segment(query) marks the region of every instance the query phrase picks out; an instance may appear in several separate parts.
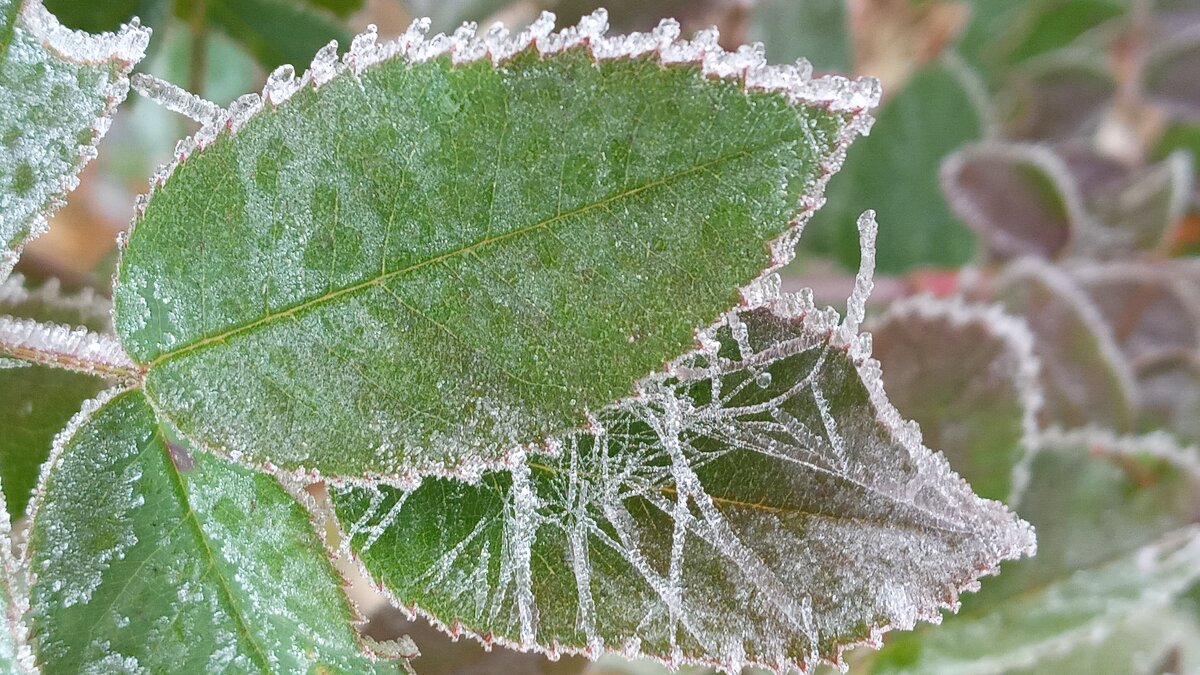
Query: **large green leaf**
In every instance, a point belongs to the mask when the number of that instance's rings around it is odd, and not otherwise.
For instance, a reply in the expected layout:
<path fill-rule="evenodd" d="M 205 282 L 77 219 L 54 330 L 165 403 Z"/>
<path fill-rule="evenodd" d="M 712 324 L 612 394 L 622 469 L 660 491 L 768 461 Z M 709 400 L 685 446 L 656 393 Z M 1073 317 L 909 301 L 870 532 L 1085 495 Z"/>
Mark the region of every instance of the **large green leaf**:
<path fill-rule="evenodd" d="M 919 423 L 926 443 L 946 455 L 952 467 L 970 483 L 977 494 L 987 498 L 1007 499 L 1012 491 L 1014 470 L 1032 450 L 1030 445 L 1036 432 L 1036 414 L 1041 402 L 1038 361 L 1033 353 L 1033 337 L 1024 324 L 994 307 L 964 304 L 961 300 L 939 300 L 927 297 L 915 297 L 892 304 L 885 315 L 867 327 L 873 338 L 875 357 L 880 361 L 892 400 L 900 414 Z"/>
<path fill-rule="evenodd" d="M 159 423 L 142 395 L 137 391 L 108 396 L 87 405 L 52 457 L 33 508 L 27 558 L 33 575 L 31 633 L 38 661 L 47 672 L 142 670 L 153 672 L 356 672 L 399 664 L 374 661 L 365 654 L 351 625 L 352 612 L 304 509 L 270 477 L 243 469 L 206 453 L 195 453 Z"/>
<path fill-rule="evenodd" d="M 760 309 L 731 312 L 700 336 L 704 347 L 676 362 L 637 396 L 598 412 L 589 431 L 573 433 L 557 444 L 558 456 L 523 456 L 512 470 L 486 474 L 476 485 L 430 478 L 414 489 L 344 486 L 330 490 L 349 547 L 398 602 L 482 639 L 553 652 L 617 651 L 680 663 L 715 663 L 731 673 L 748 664 L 785 671 L 840 659 L 845 646 L 876 641 L 881 631 L 932 619 L 1000 561 L 1032 550 L 1032 532 L 1001 505 L 977 498 L 941 457 L 920 444 L 918 433 L 887 403 L 866 343 L 802 296 L 778 298 Z"/>
<path fill-rule="evenodd" d="M 49 454 L 53 438 L 79 408 L 82 402 L 98 394 L 104 387 L 103 379 L 94 376 L 10 359 L 0 365 L 0 430 L 0 483 L 10 514 L 14 519 L 21 516 L 37 481 L 41 466 Z M 108 302 L 87 292 L 65 297 L 54 280 L 34 289 L 28 289 L 18 274 L 0 284 L 0 314 L 102 330 L 108 327 Z"/>
<path fill-rule="evenodd" d="M 95 146 L 108 128 L 109 118 L 128 91 L 128 72 L 143 54 L 150 33 L 137 27 L 126 27 L 118 34 L 90 35 L 67 30 L 36 0 L 0 0 L 0 147 L 0 279 L 4 279 L 11 270 L 25 242 L 45 230 L 47 216 L 59 207 L 77 183 L 76 175 L 95 154 Z"/>
<path fill-rule="evenodd" d="M 1170 639 L 1188 639 L 1190 658 L 1198 658 L 1195 625 L 1171 613 L 1170 605 L 1200 577 L 1200 529 L 1193 524 L 1200 505 L 1200 476 L 1195 458 L 1160 437 L 1120 438 L 1089 431 L 1049 435 L 1034 460 L 1029 483 L 1018 509 L 1038 529 L 1039 549 L 1035 557 L 1006 565 L 1000 577 L 985 584 L 979 594 L 967 597 L 961 612 L 938 629 L 902 636 L 888 645 L 876 666 L 878 672 L 951 673 L 1014 673 L 1019 672 L 1084 673 L 1099 639 L 1115 647 L 1103 672 L 1132 672 L 1137 661 L 1162 656 L 1151 652 L 1171 646 Z M 1158 635 L 1146 636 L 1144 626 L 1157 623 Z M 1192 665 L 1173 672 L 1194 672 L 1196 661 Z"/>
<path fill-rule="evenodd" d="M 808 224 L 801 246 L 816 253 L 829 254 L 851 270 L 857 265 L 858 252 L 857 235 L 852 225 L 857 212 L 869 205 L 894 227 L 884 228 L 879 234 L 878 265 L 882 272 L 897 273 L 921 266 L 958 266 L 971 259 L 975 250 L 975 237 L 950 211 L 938 185 L 938 169 L 944 157 L 962 145 L 978 139 L 983 131 L 974 103 L 954 71 L 938 64 L 920 71 L 882 107 L 870 136 L 852 148 L 842 171 L 830 181 L 827 203 Z"/>
<path fill-rule="evenodd" d="M 633 392 L 632 383 L 693 346 L 695 330 L 735 303 L 738 288 L 791 256 L 786 242 L 769 248 L 765 241 L 795 235 L 791 222 L 809 210 L 873 98 L 873 82 L 809 81 L 791 67 L 766 68 L 752 50 L 727 56 L 707 33 L 694 42 L 674 41 L 675 25 L 629 40 L 602 37 L 603 13 L 560 35 L 549 35 L 549 14 L 533 26 L 542 54 L 528 45 L 532 35 L 424 42 L 417 28 L 390 46 L 374 45 L 374 34 L 359 37 L 343 69 L 326 50 L 304 82 L 275 78 L 266 87 L 272 104 L 247 119 L 239 117 L 179 166 L 152 195 L 129 238 L 117 275 L 115 327 L 128 353 L 147 368 L 146 391 L 159 412 L 200 443 L 258 463 L 344 475 L 447 471 L 501 462 L 509 452 L 584 423 L 586 414 Z"/>

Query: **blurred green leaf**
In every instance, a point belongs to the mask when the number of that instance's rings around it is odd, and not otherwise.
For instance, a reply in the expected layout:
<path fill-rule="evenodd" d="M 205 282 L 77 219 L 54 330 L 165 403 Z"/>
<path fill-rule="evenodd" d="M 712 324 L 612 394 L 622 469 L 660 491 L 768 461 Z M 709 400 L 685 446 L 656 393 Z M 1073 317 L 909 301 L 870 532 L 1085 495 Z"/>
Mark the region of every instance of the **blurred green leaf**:
<path fill-rule="evenodd" d="M 975 257 L 976 237 L 949 209 L 938 182 L 938 171 L 944 157 L 962 145 L 978 139 L 983 131 L 974 103 L 953 71 L 943 66 L 932 66 L 915 75 L 909 83 L 882 106 L 869 136 L 852 146 L 842 170 L 831 178 L 826 192 L 827 202 L 806 227 L 800 246 L 811 252 L 831 255 L 848 269 L 857 269 L 859 253 L 858 233 L 854 225 L 857 216 L 866 206 L 877 210 L 881 224 L 877 252 L 877 268 L 884 273 L 899 273 L 922 266 L 958 266 Z"/>
<path fill-rule="evenodd" d="M 298 73 L 306 69 L 316 52 L 331 40 L 338 40 L 340 51 L 348 50 L 352 36 L 343 24 L 334 16 L 323 9 L 302 3 L 285 0 L 206 0 L 207 20 L 243 44 L 268 71 L 284 64 L 294 65 Z"/>
<path fill-rule="evenodd" d="M 143 25 L 152 27 L 156 30 L 155 37 L 159 37 L 158 28 L 165 27 L 163 21 L 168 18 L 172 0 L 44 0 L 45 7 L 65 25 L 71 28 L 92 33 L 113 32 L 133 17 L 138 17 Z"/>
<path fill-rule="evenodd" d="M 792 62 L 800 58 L 806 58 L 816 70 L 849 73 L 852 69 L 852 52 L 847 24 L 845 0 L 765 0 L 752 8 L 748 29 L 748 39 L 765 43 L 767 62 L 776 63 Z"/>
<path fill-rule="evenodd" d="M 1021 6 L 1022 14 L 1015 19 L 1021 28 L 1018 38 L 1006 52 L 1010 63 L 1020 62 L 1065 47 L 1090 30 L 1125 14 L 1131 4 L 1130 0 L 1035 0 L 1025 3 L 1013 3 Z"/>

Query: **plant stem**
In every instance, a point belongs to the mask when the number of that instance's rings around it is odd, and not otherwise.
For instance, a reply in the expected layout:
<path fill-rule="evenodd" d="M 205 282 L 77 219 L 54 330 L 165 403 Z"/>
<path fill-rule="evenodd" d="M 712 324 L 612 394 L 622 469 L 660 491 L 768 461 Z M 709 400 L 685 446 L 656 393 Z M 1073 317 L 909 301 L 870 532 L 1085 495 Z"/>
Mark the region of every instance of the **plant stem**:
<path fill-rule="evenodd" d="M 37 364 L 100 376 L 125 382 L 132 382 L 141 379 L 142 371 L 125 353 L 115 337 L 92 332 L 84 328 L 77 328 L 3 316 L 0 320 L 0 356 Z"/>

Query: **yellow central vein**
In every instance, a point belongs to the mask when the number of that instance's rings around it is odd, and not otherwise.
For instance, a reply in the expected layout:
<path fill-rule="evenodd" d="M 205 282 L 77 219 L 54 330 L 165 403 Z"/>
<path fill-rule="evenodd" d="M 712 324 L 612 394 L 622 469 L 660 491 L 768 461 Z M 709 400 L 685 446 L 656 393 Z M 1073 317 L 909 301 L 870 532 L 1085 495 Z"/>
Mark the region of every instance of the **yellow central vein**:
<path fill-rule="evenodd" d="M 165 361 L 220 342 L 283 318 L 288 318 L 304 311 L 350 294 L 379 285 L 391 279 L 458 256 L 469 254 L 479 249 L 550 226 L 559 221 L 598 209 L 603 209 L 614 202 L 634 196 L 642 192 L 667 184 L 691 174 L 707 170 L 711 167 L 747 154 L 744 150 L 722 156 L 679 172 L 612 195 L 606 198 L 550 217 L 505 233 L 485 238 L 416 263 L 404 268 L 377 275 L 361 282 L 319 295 L 277 312 L 269 313 L 254 321 L 240 325 L 161 354 L 150 361 L 147 365 L 152 367 Z"/>

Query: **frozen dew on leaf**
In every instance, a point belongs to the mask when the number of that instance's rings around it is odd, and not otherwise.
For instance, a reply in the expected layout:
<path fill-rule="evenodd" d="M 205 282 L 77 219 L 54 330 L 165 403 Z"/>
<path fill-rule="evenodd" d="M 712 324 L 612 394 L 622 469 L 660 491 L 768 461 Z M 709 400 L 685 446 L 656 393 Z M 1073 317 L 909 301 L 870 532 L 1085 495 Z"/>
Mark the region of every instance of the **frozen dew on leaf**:
<path fill-rule="evenodd" d="M 350 478 L 473 473 L 511 461 L 511 454 L 585 422 L 589 413 L 632 393 L 630 386 L 694 344 L 695 332 L 736 301 L 736 289 L 791 259 L 790 245 L 853 138 L 867 129 L 879 87 L 872 80 L 816 79 L 797 66 L 767 66 L 755 47 L 725 53 L 711 31 L 683 41 L 671 21 L 644 35 L 608 36 L 603 10 L 555 33 L 549 13 L 515 35 L 502 28 L 427 37 L 428 22 L 419 20 L 396 41 L 380 41 L 373 29 L 357 37 L 340 62 L 328 46 L 302 76 L 286 65 L 272 73 L 262 93 L 231 105 L 224 122 L 202 129 L 156 177 L 123 250 L 115 288 L 115 323 L 120 342 L 146 374 L 146 392 L 158 411 L 196 441 L 252 465 Z"/>
<path fill-rule="evenodd" d="M 32 575 L 30 627 L 39 662 L 46 672 L 110 672 L 118 665 L 127 670 L 157 672 L 401 672 L 404 662 L 380 660 L 369 654 L 351 623 L 357 618 L 303 507 L 273 479 L 197 450 L 160 423 L 140 392 L 112 390 L 88 402 L 58 438 L 30 510 L 31 527 L 25 558 Z"/>
<path fill-rule="evenodd" d="M 939 455 L 923 446 L 916 426 L 903 420 L 886 398 L 867 337 L 802 296 L 780 295 L 768 277 L 744 293 L 748 303 L 727 313 L 700 335 L 700 348 L 671 362 L 666 371 L 640 381 L 637 394 L 600 410 L 587 428 L 556 438 L 553 453 L 522 456 L 511 470 L 485 473 L 476 484 L 429 477 L 414 488 L 344 484 L 330 488 L 345 546 L 399 606 L 429 617 L 452 633 L 549 653 L 620 654 L 657 659 L 669 665 L 710 664 L 732 673 L 752 664 L 780 672 L 841 661 L 843 649 L 860 643 L 878 645 L 883 630 L 912 628 L 917 620 L 934 621 L 1003 560 L 1033 553 L 1033 531 L 1000 503 L 979 499 Z M 864 266 L 861 287 L 870 287 L 870 264 Z M 873 229 L 869 216 L 862 221 L 865 240 Z"/>
<path fill-rule="evenodd" d="M 48 216 L 61 206 L 67 194 L 78 184 L 77 173 L 96 155 L 96 145 L 107 130 L 113 113 L 128 91 L 128 74 L 143 55 L 150 33 L 135 22 L 114 34 L 92 35 L 66 29 L 45 9 L 40 0 L 0 0 L 0 33 L 4 47 L 0 55 L 0 135 L 4 147 L 0 155 L 0 280 L 9 274 L 25 242 L 45 231 Z"/>

